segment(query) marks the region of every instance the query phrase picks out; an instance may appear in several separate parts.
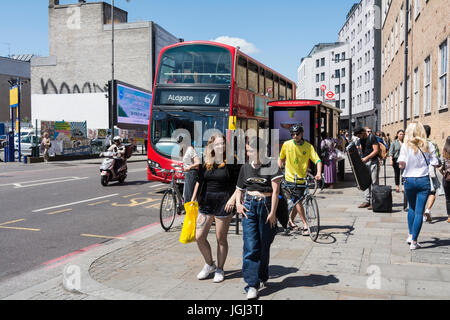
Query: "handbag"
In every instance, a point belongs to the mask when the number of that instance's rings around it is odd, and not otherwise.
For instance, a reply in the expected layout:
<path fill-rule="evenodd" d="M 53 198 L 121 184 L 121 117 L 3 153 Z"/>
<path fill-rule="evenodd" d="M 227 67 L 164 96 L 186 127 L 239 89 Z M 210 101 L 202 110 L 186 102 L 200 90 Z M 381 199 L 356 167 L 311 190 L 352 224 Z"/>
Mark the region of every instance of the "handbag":
<path fill-rule="evenodd" d="M 184 244 L 189 244 L 187 243 L 195 242 L 195 236 L 197 219 L 199 206 L 198 207 L 198 202 L 189 202 L 184 204 L 185 209 L 186 213 L 179 241 Z"/>
<path fill-rule="evenodd" d="M 424 154 L 422 150 L 419 147 L 419 149 L 423 156 L 429 169 L 429 177 L 431 189 L 431 192 L 433 192 L 440 188 L 440 184 L 438 179 L 437 178 L 436 174 L 435 169 L 432 165 L 431 167 L 430 164 Z"/>

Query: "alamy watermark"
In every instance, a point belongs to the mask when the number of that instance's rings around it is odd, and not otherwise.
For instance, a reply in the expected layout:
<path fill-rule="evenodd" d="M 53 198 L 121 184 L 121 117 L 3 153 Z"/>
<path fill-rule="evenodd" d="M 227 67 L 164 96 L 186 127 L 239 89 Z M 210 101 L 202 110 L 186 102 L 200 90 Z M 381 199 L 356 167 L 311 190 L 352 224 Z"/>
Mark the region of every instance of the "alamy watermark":
<path fill-rule="evenodd" d="M 81 269 L 79 266 L 75 265 L 69 265 L 64 268 L 63 273 L 63 286 L 67 291 L 72 292 L 79 292 L 81 289 Z"/>

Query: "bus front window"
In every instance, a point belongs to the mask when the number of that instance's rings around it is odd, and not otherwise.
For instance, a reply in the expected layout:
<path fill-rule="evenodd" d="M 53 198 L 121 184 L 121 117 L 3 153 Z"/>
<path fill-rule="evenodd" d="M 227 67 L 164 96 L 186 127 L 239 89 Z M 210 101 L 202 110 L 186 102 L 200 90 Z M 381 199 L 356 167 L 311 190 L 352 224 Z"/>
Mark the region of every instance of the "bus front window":
<path fill-rule="evenodd" d="M 157 82 L 159 84 L 177 84 L 184 83 L 207 84 L 230 84 L 231 80 L 232 62 L 231 54 L 227 49 L 212 45 L 186 45 L 169 49 L 164 53 L 161 59 Z"/>
<path fill-rule="evenodd" d="M 208 129 L 216 129 L 223 133 L 227 130 L 228 118 L 223 113 L 217 112 L 178 112 L 154 111 L 151 116 L 152 120 L 150 137 L 153 148 L 159 153 L 170 158 L 177 158 L 179 153 L 179 147 L 176 141 L 177 137 L 174 134 L 175 130 L 184 129 L 188 131 L 191 137 L 191 142 L 196 149 L 201 155 L 202 149 L 208 141 L 204 141 L 204 136 Z"/>

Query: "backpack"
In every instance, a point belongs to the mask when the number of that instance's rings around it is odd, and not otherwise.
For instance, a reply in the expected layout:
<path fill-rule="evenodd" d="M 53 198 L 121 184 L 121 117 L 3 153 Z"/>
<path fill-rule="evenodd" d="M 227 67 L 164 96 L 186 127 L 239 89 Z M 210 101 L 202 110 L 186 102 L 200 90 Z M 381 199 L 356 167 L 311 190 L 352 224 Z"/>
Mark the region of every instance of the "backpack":
<path fill-rule="evenodd" d="M 387 148 L 384 143 L 380 142 L 378 142 L 379 148 L 379 152 L 378 154 L 381 159 L 384 160 L 386 159 L 388 155 L 388 151 Z"/>
<path fill-rule="evenodd" d="M 443 174 L 444 179 L 446 182 L 450 182 L 450 160 L 446 159 L 444 159 L 444 163 Z"/>

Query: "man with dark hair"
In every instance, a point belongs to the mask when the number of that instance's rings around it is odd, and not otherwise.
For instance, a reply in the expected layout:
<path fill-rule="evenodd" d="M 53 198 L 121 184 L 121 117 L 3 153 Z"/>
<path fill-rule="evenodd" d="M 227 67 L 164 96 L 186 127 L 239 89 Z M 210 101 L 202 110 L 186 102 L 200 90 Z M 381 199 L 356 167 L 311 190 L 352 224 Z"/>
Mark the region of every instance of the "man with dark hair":
<path fill-rule="evenodd" d="M 378 185 L 379 181 L 379 159 L 378 157 L 379 147 L 377 139 L 368 126 L 367 128 L 357 127 L 354 131 L 354 135 L 360 139 L 362 158 L 362 162 L 367 166 L 371 174 L 372 181 L 372 185 Z M 371 186 L 364 191 L 364 202 L 358 208 L 365 208 L 372 209 L 371 202 L 371 192 L 372 188 Z"/>
<path fill-rule="evenodd" d="M 431 209 L 435 201 L 436 195 L 436 189 L 440 188 L 440 183 L 438 178 L 436 174 L 436 168 L 432 166 L 429 167 L 429 172 L 432 182 L 431 187 L 431 191 L 428 197 L 423 218 L 423 222 L 432 222 Z M 441 160 L 441 156 L 437 144 L 429 138 L 431 133 L 431 127 L 428 125 L 423 125 L 427 136 L 427 141 L 431 142 L 435 148 L 437 158 Z"/>

